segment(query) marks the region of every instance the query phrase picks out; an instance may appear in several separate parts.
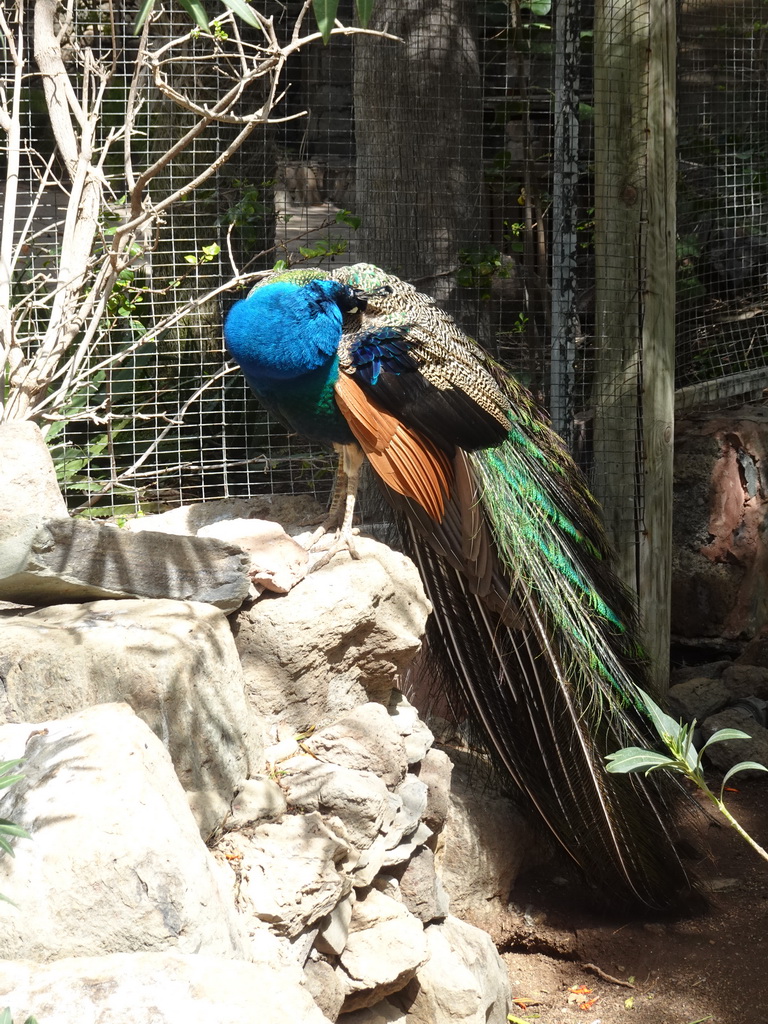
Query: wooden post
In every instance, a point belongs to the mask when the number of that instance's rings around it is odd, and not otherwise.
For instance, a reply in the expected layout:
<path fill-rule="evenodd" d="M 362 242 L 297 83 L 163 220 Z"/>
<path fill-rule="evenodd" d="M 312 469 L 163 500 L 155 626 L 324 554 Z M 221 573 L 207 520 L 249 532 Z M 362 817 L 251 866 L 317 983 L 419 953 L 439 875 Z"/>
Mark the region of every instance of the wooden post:
<path fill-rule="evenodd" d="M 676 47 L 675 0 L 650 0 L 649 64 L 648 75 L 647 220 L 645 252 L 645 286 L 642 340 L 643 491 L 644 503 L 639 545 L 639 574 L 641 610 L 646 626 L 647 644 L 653 657 L 657 684 L 664 687 L 668 684 L 671 588 L 675 344 L 676 206 Z"/>
<path fill-rule="evenodd" d="M 674 384 L 675 167 L 674 0 L 597 0 L 595 16 L 595 192 L 596 307 L 594 407 L 594 489 L 605 510 L 608 532 L 617 551 L 620 576 L 638 593 L 648 649 L 657 683 L 663 687 L 668 677 Z"/>

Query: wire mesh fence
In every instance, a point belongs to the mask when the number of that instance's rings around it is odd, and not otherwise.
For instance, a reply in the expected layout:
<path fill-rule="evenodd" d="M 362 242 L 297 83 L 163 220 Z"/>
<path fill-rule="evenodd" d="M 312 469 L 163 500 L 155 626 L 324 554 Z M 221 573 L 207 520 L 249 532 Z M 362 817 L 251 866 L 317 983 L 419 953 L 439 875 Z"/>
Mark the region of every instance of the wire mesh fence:
<path fill-rule="evenodd" d="M 628 451 L 642 452 L 642 337 L 648 274 L 646 243 L 649 72 L 644 43 L 656 4 L 540 0 L 424 3 L 418 0 L 376 0 L 373 26 L 400 38 L 335 36 L 328 47 L 317 41 L 293 52 L 279 79 L 278 122 L 260 126 L 216 175 L 169 207 L 120 274 L 98 322 L 98 342 L 74 376 L 58 376 L 41 413 L 70 506 L 101 515 L 219 496 L 310 489 L 322 498 L 331 484 L 329 458 L 261 413 L 238 375 L 225 367 L 221 323 L 232 293 L 198 300 L 238 271 L 269 268 L 278 259 L 321 263 L 371 261 L 407 278 L 437 297 L 540 398 L 588 473 L 624 480 L 616 529 L 637 533 L 643 516 L 642 479 Z M 676 343 L 678 406 L 763 392 L 765 364 L 765 290 L 768 283 L 765 3 L 684 1 L 678 8 L 678 282 Z M 231 83 L 242 45 L 261 46 L 259 31 L 223 21 L 210 34 L 193 32 L 177 4 L 155 12 L 146 43 L 156 51 L 187 33 L 165 68 L 165 81 L 187 99 L 181 108 L 158 84 L 152 65 L 133 76 L 141 38 L 133 34 L 135 4 L 73 4 L 65 70 L 79 90 L 98 62 L 113 66 L 93 145 L 116 140 L 100 165 L 108 186 L 94 246 L 107 247 L 124 214 L 128 180 L 178 143 L 196 122 L 194 108 L 211 108 Z M 23 304 L 17 332 L 43 330 L 52 271 L 65 231 L 69 188 L 47 116 L 43 83 L 32 60 L 20 83 L 21 124 L 17 233 L 30 224 L 13 268 L 14 293 Z M 174 194 L 213 162 L 237 136 L 238 124 L 215 119 L 147 187 L 152 203 Z M 266 2 L 278 39 L 289 42 L 303 4 Z M 12 53 L 2 50 L 5 102 L 12 103 L 15 83 Z M 605 432 L 608 413 L 620 438 L 614 454 L 604 440 L 595 456 L 595 430 Z M 354 22 L 352 3 L 340 3 L 339 19 Z M 630 106 L 615 83 L 634 82 Z M 130 135 L 133 168 L 126 165 L 125 135 Z M 612 179 L 618 165 L 632 170 L 621 182 Z M 21 27 L 32 55 L 32 23 Z M 14 144 L 4 134 L 4 167 Z"/>
<path fill-rule="evenodd" d="M 679 407 L 760 396 L 766 385 L 768 269 L 768 97 L 767 59 L 768 5 L 752 0 L 724 5 L 688 0 L 681 5 L 679 58 L 678 311 L 677 376 Z"/>

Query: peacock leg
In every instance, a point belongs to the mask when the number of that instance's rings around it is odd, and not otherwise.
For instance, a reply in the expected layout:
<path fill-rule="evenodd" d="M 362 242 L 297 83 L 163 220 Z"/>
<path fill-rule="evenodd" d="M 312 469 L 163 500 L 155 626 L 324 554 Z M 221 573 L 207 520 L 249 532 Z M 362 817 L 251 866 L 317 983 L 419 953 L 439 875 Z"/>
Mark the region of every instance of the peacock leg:
<path fill-rule="evenodd" d="M 347 550 L 352 558 L 359 558 L 354 541 L 353 519 L 360 472 L 365 456 L 356 443 L 345 445 L 335 444 L 334 448 L 339 456 L 334 492 L 328 515 L 322 525 L 311 537 L 308 547 L 310 552 L 329 531 L 336 531 L 336 538 L 328 549 L 313 563 L 310 572 L 327 564 L 340 551 Z"/>

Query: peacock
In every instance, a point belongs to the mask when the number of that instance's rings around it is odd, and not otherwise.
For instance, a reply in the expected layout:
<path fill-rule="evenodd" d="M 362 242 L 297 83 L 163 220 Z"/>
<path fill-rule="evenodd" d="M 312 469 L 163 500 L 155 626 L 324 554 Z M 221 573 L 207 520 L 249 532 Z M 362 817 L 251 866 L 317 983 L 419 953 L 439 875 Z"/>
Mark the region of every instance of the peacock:
<path fill-rule="evenodd" d="M 326 527 L 338 530 L 326 560 L 344 547 L 356 556 L 352 524 L 359 471 L 367 459 L 402 533 L 404 549 L 417 565 L 433 608 L 428 631 L 429 652 L 479 733 L 488 756 L 529 801 L 596 891 L 614 908 L 643 907 L 658 912 L 682 908 L 696 890 L 679 852 L 676 817 L 681 791 L 669 776 L 607 774 L 604 756 L 624 746 L 654 746 L 643 699 L 650 687 L 633 602 L 614 574 L 599 510 L 581 473 L 529 393 L 458 326 L 427 294 L 373 265 L 359 264 L 326 271 L 311 267 L 273 273 L 232 306 L 225 323 L 225 343 L 260 402 L 293 430 L 340 453 L 337 486 Z"/>

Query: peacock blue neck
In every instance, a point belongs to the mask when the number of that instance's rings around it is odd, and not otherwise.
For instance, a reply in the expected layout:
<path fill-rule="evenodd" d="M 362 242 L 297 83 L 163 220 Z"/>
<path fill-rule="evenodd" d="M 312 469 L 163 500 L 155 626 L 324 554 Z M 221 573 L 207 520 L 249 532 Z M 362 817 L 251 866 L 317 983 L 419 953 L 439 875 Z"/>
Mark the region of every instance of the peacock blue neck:
<path fill-rule="evenodd" d="M 290 425 L 292 429 L 310 439 L 324 443 L 350 444 L 354 438 L 334 400 L 334 385 L 338 375 L 339 360 L 337 356 L 324 365 L 306 374 L 288 380 L 272 381 L 262 377 L 255 381 L 245 374 L 249 384 L 265 406 Z"/>

